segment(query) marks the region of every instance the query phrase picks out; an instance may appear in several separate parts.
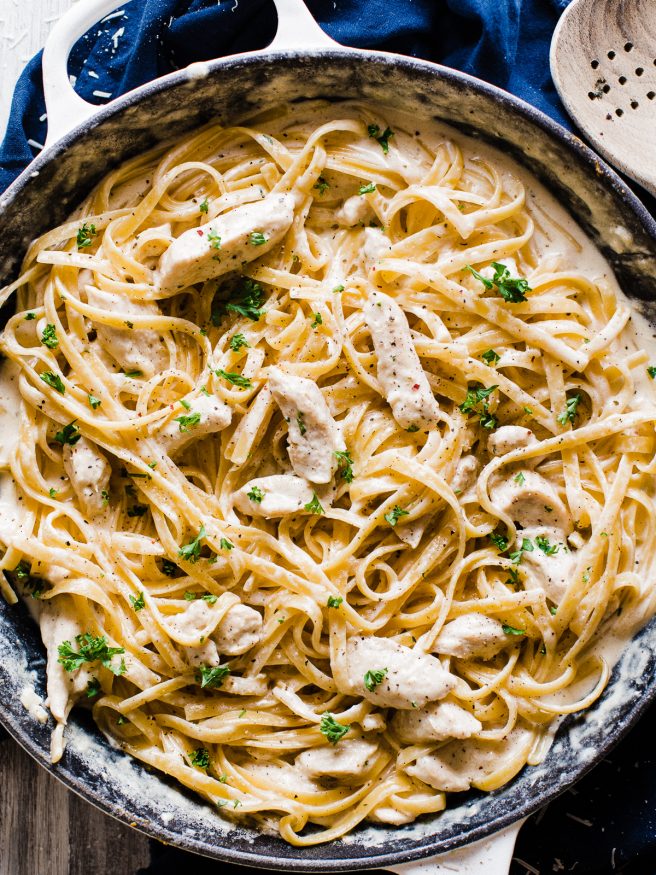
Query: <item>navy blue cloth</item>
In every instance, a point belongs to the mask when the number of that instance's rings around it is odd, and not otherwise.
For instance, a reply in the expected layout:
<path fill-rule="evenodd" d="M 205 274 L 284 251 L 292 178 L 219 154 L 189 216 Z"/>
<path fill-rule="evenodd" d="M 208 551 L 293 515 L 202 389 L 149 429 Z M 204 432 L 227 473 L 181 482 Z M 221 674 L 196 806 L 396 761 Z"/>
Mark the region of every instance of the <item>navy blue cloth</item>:
<path fill-rule="evenodd" d="M 501 86 L 545 111 L 562 123 L 568 124 L 549 75 L 548 54 L 552 30 L 568 0 L 393 0 L 308 0 L 309 8 L 326 32 L 338 42 L 356 47 L 392 51 L 443 63 Z M 162 0 L 134 0 L 126 5 L 122 15 L 112 14 L 88 32 L 76 45 L 69 60 L 69 73 L 76 78 L 76 91 L 92 103 L 107 102 L 103 95 L 116 96 L 193 61 L 205 60 L 266 46 L 276 31 L 276 13 L 271 0 Z M 41 84 L 41 54 L 29 62 L 16 87 L 7 132 L 0 150 L 0 192 L 4 190 L 29 163 L 45 140 L 47 122 Z"/>

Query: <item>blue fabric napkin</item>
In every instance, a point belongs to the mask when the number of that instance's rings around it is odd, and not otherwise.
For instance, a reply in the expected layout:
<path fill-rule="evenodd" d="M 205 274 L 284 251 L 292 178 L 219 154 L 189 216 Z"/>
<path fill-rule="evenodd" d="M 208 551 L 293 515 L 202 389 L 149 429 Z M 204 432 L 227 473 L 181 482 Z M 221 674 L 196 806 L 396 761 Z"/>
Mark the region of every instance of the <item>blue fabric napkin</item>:
<path fill-rule="evenodd" d="M 391 51 L 439 62 L 487 80 L 525 99 L 564 124 L 568 123 L 551 81 L 548 60 L 549 44 L 557 19 L 570 0 L 393 0 L 306 0 L 312 13 L 330 37 L 346 45 Z M 85 99 L 98 105 L 150 80 L 195 61 L 206 60 L 266 46 L 275 34 L 276 16 L 272 0 L 140 0 L 134 0 L 109 15 L 82 38 L 71 53 L 69 71 L 76 79 L 76 90 Z M 41 53 L 28 64 L 16 86 L 7 132 L 0 150 L 0 193 L 12 182 L 38 152 L 46 136 L 47 123 L 42 88 Z"/>

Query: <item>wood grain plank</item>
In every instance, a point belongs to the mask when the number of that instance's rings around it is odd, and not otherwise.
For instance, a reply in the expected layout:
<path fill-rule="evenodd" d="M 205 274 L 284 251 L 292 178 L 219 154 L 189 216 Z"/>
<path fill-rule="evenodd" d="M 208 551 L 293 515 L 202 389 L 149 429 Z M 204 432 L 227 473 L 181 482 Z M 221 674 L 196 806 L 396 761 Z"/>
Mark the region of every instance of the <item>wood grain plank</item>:
<path fill-rule="evenodd" d="M 12 740 L 7 738 L 0 743 L 0 875 L 122 875 L 136 875 L 137 869 L 148 865 L 150 856 L 147 838 L 109 817 L 73 794 L 40 767 Z"/>

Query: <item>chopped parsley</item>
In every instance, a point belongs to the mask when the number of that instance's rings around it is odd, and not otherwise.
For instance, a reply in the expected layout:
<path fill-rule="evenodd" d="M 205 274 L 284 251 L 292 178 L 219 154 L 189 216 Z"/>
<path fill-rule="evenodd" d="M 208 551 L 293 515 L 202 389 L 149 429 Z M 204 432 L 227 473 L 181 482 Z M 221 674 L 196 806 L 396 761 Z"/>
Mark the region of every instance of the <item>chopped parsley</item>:
<path fill-rule="evenodd" d="M 548 538 L 544 536 L 538 536 L 535 538 L 535 542 L 538 548 L 544 553 L 549 556 L 556 554 L 560 548 L 557 544 L 551 545 Z"/>
<path fill-rule="evenodd" d="M 203 201 L 200 203 L 199 208 L 199 212 L 207 214 L 208 212 L 209 204 L 208 199 L 206 196 Z"/>
<path fill-rule="evenodd" d="M 32 311 L 28 311 L 30 312 L 27 312 L 24 318 L 25 321 L 28 321 L 35 320 L 37 317 L 36 313 Z"/>
<path fill-rule="evenodd" d="M 317 496 L 316 492 L 313 492 L 313 496 L 310 502 L 304 505 L 305 510 L 310 513 L 319 515 L 324 513 L 324 510 Z"/>
<path fill-rule="evenodd" d="M 130 507 L 127 511 L 127 516 L 130 518 L 136 518 L 144 516 L 148 512 L 148 507 L 149 506 L 137 503 Z"/>
<path fill-rule="evenodd" d="M 76 239 L 78 249 L 86 248 L 90 246 L 94 237 L 97 236 L 96 225 L 85 223 L 78 229 Z"/>
<path fill-rule="evenodd" d="M 508 539 L 503 535 L 493 532 L 488 537 L 497 548 L 500 552 L 504 552 L 508 549 L 509 543 Z"/>
<path fill-rule="evenodd" d="M 304 413 L 300 410 L 297 415 L 296 420 L 299 430 L 301 436 L 305 435 L 307 428 L 304 421 Z"/>
<path fill-rule="evenodd" d="M 226 309 L 248 318 L 252 321 L 258 321 L 263 312 L 261 308 L 263 293 L 261 286 L 256 282 L 248 278 L 244 278 L 240 291 L 242 297 L 235 303 L 231 302 L 226 305 Z M 219 323 L 213 320 L 214 324 L 218 325 Z"/>
<path fill-rule="evenodd" d="M 408 510 L 405 510 L 398 505 L 395 505 L 391 511 L 384 515 L 384 518 L 388 524 L 392 527 L 396 526 L 400 518 L 409 514 Z"/>
<path fill-rule="evenodd" d="M 47 324 L 42 333 L 41 339 L 41 343 L 51 349 L 57 348 L 59 344 L 55 324 Z"/>
<path fill-rule="evenodd" d="M 218 368 L 215 372 L 217 376 L 221 377 L 230 383 L 240 388 L 244 389 L 251 388 L 252 384 L 251 380 L 238 373 L 228 372 Z"/>
<path fill-rule="evenodd" d="M 184 597 L 185 601 L 202 600 L 206 602 L 211 605 L 215 604 L 219 597 L 211 593 L 207 593 L 203 594 L 197 593 L 188 590 L 184 592 Z"/>
<path fill-rule="evenodd" d="M 380 144 L 384 154 L 388 154 L 389 148 L 389 139 L 395 134 L 388 126 L 381 134 L 379 125 L 375 124 L 370 124 L 367 128 L 368 136 L 373 139 L 374 139 Z"/>
<path fill-rule="evenodd" d="M 526 635 L 526 631 L 521 629 L 516 628 L 507 624 L 503 624 L 502 627 L 504 633 L 508 635 L 517 636 L 522 636 Z"/>
<path fill-rule="evenodd" d="M 247 497 L 252 501 L 259 504 L 261 503 L 264 497 L 264 492 L 259 487 L 255 485 L 251 489 L 247 494 Z"/>
<path fill-rule="evenodd" d="M 353 463 L 353 459 L 351 457 L 350 452 L 345 450 L 346 451 L 334 451 L 334 454 L 339 463 L 340 471 L 340 476 L 348 483 L 352 483 L 354 476 L 352 467 Z"/>
<path fill-rule="evenodd" d="M 182 415 L 174 418 L 174 421 L 179 422 L 179 432 L 187 432 L 198 425 L 201 420 L 201 415 L 198 411 L 187 415 Z"/>
<path fill-rule="evenodd" d="M 190 756 L 190 762 L 193 766 L 204 769 L 208 768 L 210 764 L 210 757 L 209 752 L 205 747 L 201 747 L 194 750 Z"/>
<path fill-rule="evenodd" d="M 373 692 L 378 685 L 383 681 L 389 671 L 386 669 L 376 669 L 367 671 L 364 676 L 364 685 L 368 691 Z"/>
<path fill-rule="evenodd" d="M 525 293 L 531 290 L 525 278 L 511 278 L 509 269 L 504 265 L 496 262 L 492 262 L 492 266 L 495 270 L 492 280 L 488 279 L 469 265 L 464 268 L 468 270 L 484 285 L 486 289 L 491 290 L 496 287 L 496 291 L 506 302 L 513 303 L 519 303 L 527 300 Z"/>
<path fill-rule="evenodd" d="M 323 324 L 323 320 L 321 315 L 319 312 L 313 313 L 314 317 L 310 327 L 315 330 L 319 325 Z"/>
<path fill-rule="evenodd" d="M 41 380 L 61 394 L 65 394 L 65 387 L 63 382 L 59 375 L 55 374 L 52 372 L 47 371 L 40 375 Z"/>
<path fill-rule="evenodd" d="M 178 570 L 178 568 L 175 563 L 174 563 L 168 559 L 163 559 L 162 564 L 162 570 L 165 575 L 169 577 L 174 577 Z"/>
<path fill-rule="evenodd" d="M 89 393 L 88 398 L 88 402 L 90 406 L 94 410 L 101 406 L 102 400 L 97 397 Z"/>
<path fill-rule="evenodd" d="M 57 490 L 56 489 L 51 487 L 49 490 L 49 497 L 53 499 L 55 498 L 57 494 Z"/>
<path fill-rule="evenodd" d="M 493 366 L 500 360 L 500 356 L 492 349 L 489 349 L 482 353 L 481 357 L 488 365 Z"/>
<path fill-rule="evenodd" d="M 576 394 L 566 400 L 566 408 L 558 415 L 557 419 L 560 424 L 565 425 L 568 423 L 573 423 L 577 414 L 577 408 L 582 399 L 581 394 Z"/>
<path fill-rule="evenodd" d="M 87 698 L 93 698 L 101 692 L 101 688 L 99 680 L 94 677 L 88 681 L 87 686 L 85 692 Z"/>
<path fill-rule="evenodd" d="M 335 745 L 346 735 L 351 726 L 341 724 L 335 720 L 332 714 L 328 713 L 322 716 L 320 726 L 320 731 L 327 739 L 331 744 Z"/>
<path fill-rule="evenodd" d="M 125 653 L 124 648 L 119 647 L 115 648 L 108 646 L 105 636 L 94 637 L 88 632 L 76 636 L 74 640 L 78 643 L 79 650 L 75 652 L 70 641 L 64 641 L 58 648 L 59 657 L 58 662 L 63 665 L 66 671 L 72 672 L 81 668 L 85 662 L 99 662 L 117 676 L 121 675 L 126 671 L 125 662 L 121 660 L 120 666 L 116 667 L 111 661 L 113 656 Z"/>
<path fill-rule="evenodd" d="M 221 249 L 221 238 L 215 230 L 211 229 L 212 230 L 208 231 L 207 238 L 210 244 L 210 248 L 217 250 Z"/>
<path fill-rule="evenodd" d="M 54 435 L 54 440 L 62 445 L 62 446 L 67 444 L 73 446 L 79 441 L 82 436 L 79 428 L 76 424 L 76 419 L 74 421 L 65 426 Z"/>
<path fill-rule="evenodd" d="M 343 597 L 339 596 L 337 597 L 329 596 L 327 602 L 327 606 L 330 608 L 338 608 L 343 602 Z"/>
<path fill-rule="evenodd" d="M 468 388 L 466 398 L 459 406 L 459 410 L 465 415 L 473 413 L 479 417 L 479 421 L 482 426 L 487 429 L 493 429 L 497 426 L 498 422 L 497 418 L 489 412 L 489 403 L 487 399 L 498 387 L 497 385 L 486 387 L 476 385 L 472 388 Z"/>
<path fill-rule="evenodd" d="M 131 595 L 129 597 L 130 602 L 134 611 L 137 612 L 141 611 L 145 606 L 144 594 L 142 590 L 137 598 Z"/>
<path fill-rule="evenodd" d="M 250 347 L 250 345 L 242 333 L 236 333 L 230 338 L 229 345 L 232 351 L 237 352 L 243 347 Z"/>
<path fill-rule="evenodd" d="M 337 285 L 337 286 L 333 288 L 332 292 L 335 293 L 340 293 L 344 291 L 345 289 L 344 285 Z"/>
<path fill-rule="evenodd" d="M 656 366 L 650 366 L 648 367 L 647 368 L 647 372 L 649 376 L 652 380 L 656 378 Z"/>
<path fill-rule="evenodd" d="M 524 485 L 526 477 L 521 471 L 513 478 L 514 482 L 521 486 L 522 485 Z"/>
<path fill-rule="evenodd" d="M 140 370 L 132 370 L 130 371 L 123 371 L 124 375 L 125 376 L 129 378 L 135 378 L 142 377 L 144 373 Z"/>
<path fill-rule="evenodd" d="M 229 551 L 234 549 L 234 544 L 223 536 L 220 540 L 220 548 Z"/>
<path fill-rule="evenodd" d="M 552 604 L 549 608 L 550 612 L 552 616 L 555 616 L 557 612 L 557 607 L 553 605 Z"/>
<path fill-rule="evenodd" d="M 313 189 L 317 189 L 322 196 L 330 186 L 330 185 L 327 181 L 323 176 L 319 176 L 317 182 L 314 184 Z"/>
<path fill-rule="evenodd" d="M 362 196 L 363 195 L 374 192 L 376 189 L 376 184 L 372 182 L 362 185 L 359 188 L 358 194 Z"/>
<path fill-rule="evenodd" d="M 249 242 L 251 245 L 258 246 L 264 245 L 267 241 L 267 239 L 263 233 L 258 231 L 255 231 L 250 234 L 249 238 Z"/>
<path fill-rule="evenodd" d="M 519 548 L 509 554 L 509 558 L 512 563 L 516 565 L 521 563 L 524 552 L 533 552 L 534 548 L 533 544 L 529 538 L 523 538 Z"/>
<path fill-rule="evenodd" d="M 181 547 L 178 551 L 178 555 L 192 564 L 197 562 L 200 558 L 201 542 L 206 536 L 206 531 L 204 525 L 202 525 L 196 538 Z"/>
<path fill-rule="evenodd" d="M 102 490 L 101 493 L 102 504 L 103 506 L 107 506 L 109 504 L 110 496 L 108 491 L 106 490 Z"/>
<path fill-rule="evenodd" d="M 185 399 L 183 398 L 179 400 L 179 402 L 188 412 L 191 408 L 191 404 Z"/>
<path fill-rule="evenodd" d="M 220 687 L 225 679 L 230 673 L 230 669 L 228 665 L 211 666 L 201 665 L 195 675 L 195 679 L 200 684 L 201 688 L 216 688 Z"/>

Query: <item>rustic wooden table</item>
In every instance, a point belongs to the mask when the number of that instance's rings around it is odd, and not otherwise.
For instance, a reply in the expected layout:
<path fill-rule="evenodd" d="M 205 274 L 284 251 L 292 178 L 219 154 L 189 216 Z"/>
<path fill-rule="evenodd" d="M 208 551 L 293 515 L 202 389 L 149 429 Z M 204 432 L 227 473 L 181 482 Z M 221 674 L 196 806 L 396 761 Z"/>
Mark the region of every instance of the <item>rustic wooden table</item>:
<path fill-rule="evenodd" d="M 148 839 L 98 811 L 69 791 L 42 769 L 7 735 L 0 738 L 0 875 L 136 875 L 138 869 L 149 864 Z M 3 83 L 0 93 L 0 134 L 4 135 L 14 84 L 25 64 L 42 46 L 52 25 L 74 0 L 0 0 L 0 71 Z"/>

